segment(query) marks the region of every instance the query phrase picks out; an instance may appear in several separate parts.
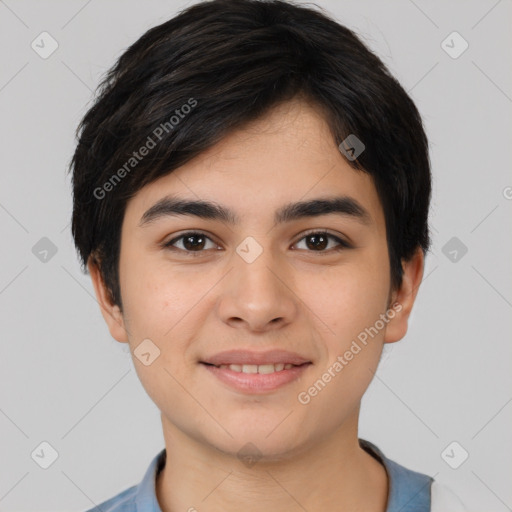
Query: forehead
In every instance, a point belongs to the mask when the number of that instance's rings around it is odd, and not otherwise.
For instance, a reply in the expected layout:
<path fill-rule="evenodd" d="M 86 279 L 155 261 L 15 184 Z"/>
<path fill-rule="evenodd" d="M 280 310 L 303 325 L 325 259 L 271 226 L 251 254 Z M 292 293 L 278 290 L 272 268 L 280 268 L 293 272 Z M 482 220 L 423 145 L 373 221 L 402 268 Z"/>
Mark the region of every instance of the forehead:
<path fill-rule="evenodd" d="M 322 197 L 346 196 L 354 199 L 368 211 L 372 222 L 378 227 L 382 227 L 384 223 L 382 208 L 371 176 L 363 171 L 354 170 L 341 153 L 319 109 L 301 100 L 295 100 L 275 107 L 268 114 L 233 132 L 186 164 L 142 188 L 130 201 L 127 206 L 125 220 L 132 225 L 139 224 L 145 212 L 168 194 L 188 200 L 204 200 L 227 206 L 235 213 L 238 220 L 253 221 L 257 218 L 267 218 L 273 221 L 276 213 L 285 204 Z"/>

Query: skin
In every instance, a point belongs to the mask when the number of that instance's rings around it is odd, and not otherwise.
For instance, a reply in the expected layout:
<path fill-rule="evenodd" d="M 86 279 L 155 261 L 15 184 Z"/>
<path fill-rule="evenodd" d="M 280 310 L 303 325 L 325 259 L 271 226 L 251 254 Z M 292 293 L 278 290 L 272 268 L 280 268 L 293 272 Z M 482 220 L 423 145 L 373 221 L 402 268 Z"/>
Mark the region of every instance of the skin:
<path fill-rule="evenodd" d="M 277 106 L 267 115 L 237 131 L 189 163 L 141 189 L 128 203 L 122 229 L 119 273 L 123 310 L 110 303 L 99 271 L 91 259 L 89 269 L 101 310 L 114 340 L 129 344 L 132 352 L 147 337 L 160 349 L 160 356 L 147 367 L 134 355 L 133 362 L 143 387 L 160 409 L 167 455 L 167 464 L 157 480 L 156 493 L 163 512 L 192 511 L 314 511 L 337 510 L 385 512 L 389 484 L 383 465 L 359 447 L 357 431 L 360 402 L 376 370 L 384 343 L 394 343 L 406 335 L 408 320 L 423 275 L 424 255 L 420 248 L 410 261 L 403 261 L 404 273 L 401 288 L 392 291 L 384 214 L 371 176 L 352 169 L 340 152 L 319 110 L 301 98 Z M 280 348 L 297 352 L 313 362 L 299 379 L 267 394 L 242 393 L 227 387 L 198 363 L 207 356 L 234 348 L 258 350 Z M 141 228 L 138 224 L 144 211 L 170 192 L 186 199 L 212 200 L 235 211 L 242 221 L 236 225 L 189 216 L 165 216 Z M 286 203 L 348 194 L 371 214 L 368 226 L 349 216 L 332 214 L 273 225 L 274 212 Z M 397 301 L 402 309 L 306 406 L 298 402 L 298 394 L 308 389 L 350 346 L 359 333 L 371 325 Z M 304 232 L 325 230 L 352 243 L 354 247 L 333 251 L 339 244 L 334 240 L 318 250 Z M 161 245 L 191 230 L 201 230 L 208 237 L 197 253 L 181 239 L 175 242 L 176 252 Z M 261 245 L 263 253 L 250 265 L 236 253 L 237 246 L 249 235 Z M 250 468 L 237 457 L 236 453 L 249 442 L 256 446 L 262 458 Z"/>

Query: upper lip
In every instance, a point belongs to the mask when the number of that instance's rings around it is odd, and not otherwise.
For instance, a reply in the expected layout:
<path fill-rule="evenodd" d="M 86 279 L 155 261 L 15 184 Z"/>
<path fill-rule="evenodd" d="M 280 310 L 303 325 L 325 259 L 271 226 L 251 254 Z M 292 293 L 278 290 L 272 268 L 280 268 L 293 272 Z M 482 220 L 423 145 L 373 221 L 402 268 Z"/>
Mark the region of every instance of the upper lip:
<path fill-rule="evenodd" d="M 211 364 L 216 366 L 234 364 L 248 364 L 257 365 L 286 363 L 297 365 L 312 362 L 296 353 L 284 350 L 273 350 L 262 352 L 257 352 L 249 350 L 231 350 L 218 353 L 201 361 L 201 362 Z"/>

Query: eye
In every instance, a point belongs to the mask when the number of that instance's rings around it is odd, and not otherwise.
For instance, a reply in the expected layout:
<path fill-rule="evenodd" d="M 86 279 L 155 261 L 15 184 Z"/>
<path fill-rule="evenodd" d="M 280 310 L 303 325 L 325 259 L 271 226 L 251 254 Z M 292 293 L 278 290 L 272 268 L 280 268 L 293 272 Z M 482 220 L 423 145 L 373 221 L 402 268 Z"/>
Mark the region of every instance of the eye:
<path fill-rule="evenodd" d="M 214 249 L 219 247 L 205 233 L 193 231 L 185 233 L 163 244 L 164 247 L 173 251 L 181 251 L 195 256 L 195 252 L 198 256 L 207 249 Z M 335 252 L 352 247 L 348 242 L 336 236 L 325 231 L 310 231 L 299 240 L 296 245 L 304 241 L 309 252 L 326 253 Z M 329 243 L 335 241 L 335 246 L 329 248 Z M 212 245 L 207 247 L 209 241 Z"/>
<path fill-rule="evenodd" d="M 174 251 L 184 251 L 188 253 L 201 252 L 205 249 L 206 241 L 210 241 L 214 246 L 209 248 L 215 248 L 218 246 L 207 236 L 201 232 L 187 232 L 165 243 L 164 247 Z M 178 242 L 182 244 L 181 248 L 174 245 Z"/>
<path fill-rule="evenodd" d="M 327 253 L 332 252 L 324 250 L 329 246 L 329 241 L 333 241 L 337 243 L 337 247 L 331 248 L 334 252 L 353 247 L 349 243 L 336 236 L 324 231 L 310 231 L 297 242 L 297 244 L 305 240 L 307 250 L 312 248 L 311 252 Z"/>

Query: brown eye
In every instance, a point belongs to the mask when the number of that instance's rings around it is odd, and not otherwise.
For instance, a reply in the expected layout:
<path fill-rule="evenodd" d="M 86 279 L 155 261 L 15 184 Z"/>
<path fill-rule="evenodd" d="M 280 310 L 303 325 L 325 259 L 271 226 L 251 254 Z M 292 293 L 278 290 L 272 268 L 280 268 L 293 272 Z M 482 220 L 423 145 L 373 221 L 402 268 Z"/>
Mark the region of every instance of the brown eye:
<path fill-rule="evenodd" d="M 174 250 L 189 252 L 203 252 L 208 240 L 212 243 L 213 247 L 209 248 L 215 248 L 217 247 L 210 238 L 203 233 L 199 232 L 189 232 L 175 238 L 164 244 L 164 247 Z M 181 242 L 182 247 L 175 247 L 176 242 Z"/>
<path fill-rule="evenodd" d="M 338 237 L 331 234 L 327 232 L 317 231 L 315 232 L 311 232 L 305 235 L 298 243 L 299 243 L 305 240 L 306 249 L 311 252 L 331 252 L 324 250 L 329 246 L 329 242 L 332 241 L 336 242 L 335 246 L 329 248 L 335 251 L 340 250 L 347 248 L 350 248 L 350 245 L 346 242 Z"/>
<path fill-rule="evenodd" d="M 165 243 L 163 246 L 168 249 L 174 251 L 192 255 L 199 255 L 209 249 L 215 249 L 219 247 L 205 234 L 201 232 L 187 232 Z M 342 239 L 325 231 L 314 231 L 308 233 L 299 240 L 298 244 L 305 240 L 305 250 L 309 252 L 324 253 L 329 254 L 344 249 L 351 248 L 350 244 Z M 209 241 L 211 246 L 207 247 Z M 334 247 L 331 243 L 334 242 Z"/>

